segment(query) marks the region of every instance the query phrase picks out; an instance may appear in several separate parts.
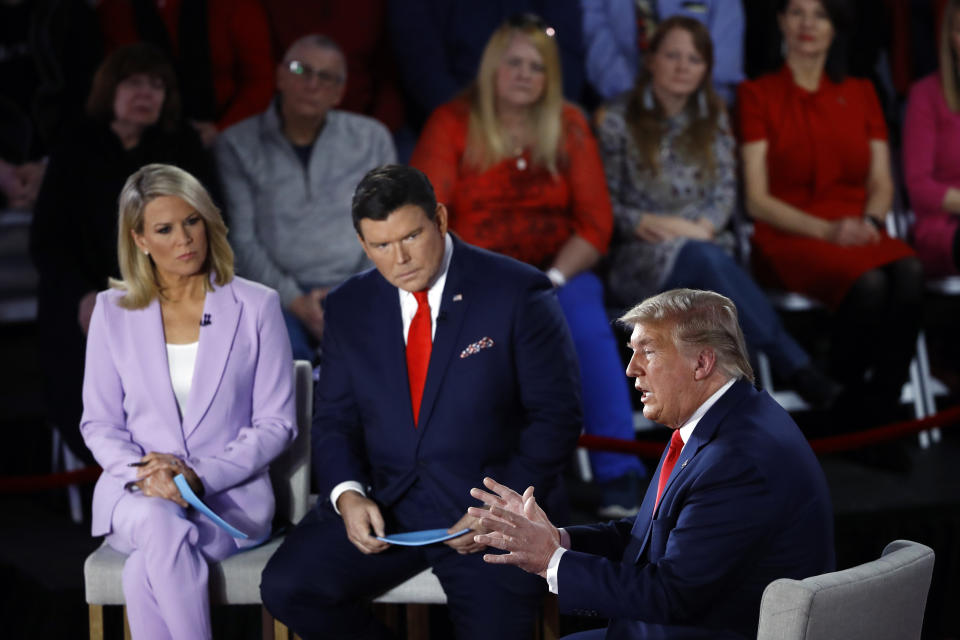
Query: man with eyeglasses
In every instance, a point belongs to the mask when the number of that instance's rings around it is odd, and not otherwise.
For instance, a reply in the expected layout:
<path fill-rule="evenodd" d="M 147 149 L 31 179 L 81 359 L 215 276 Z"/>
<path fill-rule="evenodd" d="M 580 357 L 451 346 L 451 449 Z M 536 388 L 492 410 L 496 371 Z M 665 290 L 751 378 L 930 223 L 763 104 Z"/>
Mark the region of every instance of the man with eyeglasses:
<path fill-rule="evenodd" d="M 322 35 L 307 35 L 291 44 L 276 71 L 277 96 L 267 110 L 222 132 L 214 148 L 231 220 L 231 243 L 236 253 L 238 273 L 276 289 L 280 294 L 295 359 L 316 360 L 318 343 L 323 331 L 323 303 L 327 290 L 371 265 L 356 242 L 350 214 L 353 189 L 368 170 L 395 161 L 396 154 L 390 134 L 382 124 L 371 118 L 334 109 L 342 99 L 347 79 L 345 57 L 336 42 Z"/>

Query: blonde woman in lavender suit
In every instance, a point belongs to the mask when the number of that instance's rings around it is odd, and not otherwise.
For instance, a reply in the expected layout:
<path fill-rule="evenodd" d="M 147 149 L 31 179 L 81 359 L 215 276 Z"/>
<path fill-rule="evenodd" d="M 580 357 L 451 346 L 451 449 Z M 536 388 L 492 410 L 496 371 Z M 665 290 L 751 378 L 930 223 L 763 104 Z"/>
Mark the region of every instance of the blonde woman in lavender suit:
<path fill-rule="evenodd" d="M 84 441 L 104 470 L 95 487 L 91 532 L 128 556 L 123 571 L 123 588 L 134 639 L 206 639 L 211 637 L 207 586 L 208 562 L 224 559 L 251 542 L 237 540 L 202 515 L 188 508 L 172 479 L 180 473 L 211 508 L 254 540 L 269 533 L 275 505 L 267 467 L 296 435 L 291 351 L 276 291 L 233 276 L 233 257 L 219 211 L 196 178 L 171 165 L 151 164 L 129 177 L 119 200 L 118 249 L 122 280 L 98 295 L 88 337 L 83 394 L 84 409 L 80 427 Z"/>

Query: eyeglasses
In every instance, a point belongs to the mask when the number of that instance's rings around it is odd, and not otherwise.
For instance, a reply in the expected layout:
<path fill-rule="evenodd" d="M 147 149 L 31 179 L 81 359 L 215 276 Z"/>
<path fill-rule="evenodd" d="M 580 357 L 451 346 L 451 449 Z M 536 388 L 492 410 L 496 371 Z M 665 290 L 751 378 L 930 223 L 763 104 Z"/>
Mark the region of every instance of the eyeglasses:
<path fill-rule="evenodd" d="M 292 60 L 285 65 L 288 71 L 299 78 L 302 82 L 307 82 L 311 77 L 315 77 L 319 86 L 328 88 L 340 85 L 344 80 L 344 76 L 324 70 L 317 70 L 310 66 L 297 60 Z"/>
<path fill-rule="evenodd" d="M 522 30 L 532 29 L 542 31 L 549 37 L 554 37 L 556 34 L 556 30 L 550 26 L 537 14 L 527 12 L 525 13 L 518 13 L 511 16 L 506 20 L 506 24 L 514 28 Z"/>

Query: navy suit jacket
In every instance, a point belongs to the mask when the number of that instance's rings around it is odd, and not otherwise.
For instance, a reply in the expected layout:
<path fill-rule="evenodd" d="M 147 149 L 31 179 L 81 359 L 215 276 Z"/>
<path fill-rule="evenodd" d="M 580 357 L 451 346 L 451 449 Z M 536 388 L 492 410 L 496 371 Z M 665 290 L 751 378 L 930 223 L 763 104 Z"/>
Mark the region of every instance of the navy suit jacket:
<path fill-rule="evenodd" d="M 558 570 L 558 591 L 561 611 L 611 618 L 606 638 L 755 638 L 761 597 L 765 586 L 777 578 L 799 579 L 834 570 L 832 511 L 826 480 L 815 456 L 792 418 L 768 395 L 741 379 L 719 398 L 699 422 L 670 475 L 656 512 L 654 508 L 659 466 L 636 519 L 568 529 L 572 549 L 562 556 Z"/>
<path fill-rule="evenodd" d="M 436 508 L 432 526 L 448 527 L 462 517 L 470 503 L 469 488 L 479 485 L 486 474 L 521 490 L 529 485 L 548 490 L 559 482 L 559 473 L 573 450 L 582 425 L 578 366 L 570 334 L 549 280 L 540 271 L 512 259 L 467 245 L 456 238 L 439 309 L 418 426 L 414 426 L 406 368 L 405 347 L 398 291 L 374 269 L 353 277 L 329 294 L 326 300 L 323 358 L 312 431 L 313 461 L 319 491 L 326 496 L 341 481 L 356 480 L 372 489 L 372 497 L 385 508 L 395 504 L 415 482 L 431 496 Z M 480 342 L 487 347 L 469 349 Z"/>

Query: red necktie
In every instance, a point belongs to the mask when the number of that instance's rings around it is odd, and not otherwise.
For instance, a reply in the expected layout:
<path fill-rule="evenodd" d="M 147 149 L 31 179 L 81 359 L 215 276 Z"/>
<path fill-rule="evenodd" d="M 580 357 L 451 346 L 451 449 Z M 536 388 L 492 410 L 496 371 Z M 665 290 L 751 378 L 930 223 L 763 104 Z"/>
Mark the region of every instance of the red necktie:
<path fill-rule="evenodd" d="M 406 353 L 409 386 L 410 390 L 414 421 L 416 427 L 432 348 L 431 325 L 432 319 L 426 290 L 413 293 L 419 305 L 410 325 L 407 338 Z"/>
<path fill-rule="evenodd" d="M 684 445 L 679 429 L 674 431 L 669 444 L 669 448 L 660 471 L 656 501 L 654 507 L 655 512 L 661 496 L 672 471 Z"/>

